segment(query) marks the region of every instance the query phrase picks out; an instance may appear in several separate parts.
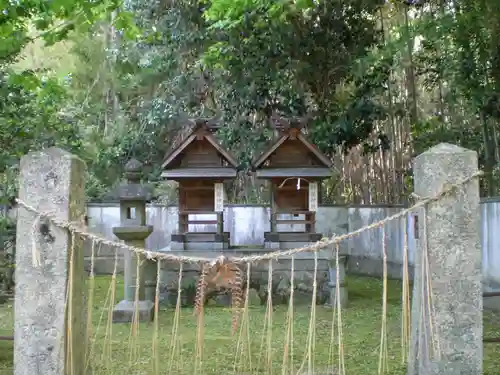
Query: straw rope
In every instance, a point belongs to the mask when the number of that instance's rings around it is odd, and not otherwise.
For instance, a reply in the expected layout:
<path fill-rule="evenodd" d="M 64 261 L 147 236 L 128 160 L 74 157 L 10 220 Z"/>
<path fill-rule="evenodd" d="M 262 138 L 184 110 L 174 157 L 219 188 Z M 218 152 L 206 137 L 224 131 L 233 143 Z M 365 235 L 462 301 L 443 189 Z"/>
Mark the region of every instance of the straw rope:
<path fill-rule="evenodd" d="M 336 235 L 329 239 L 323 239 L 311 245 L 288 250 L 279 250 L 263 254 L 240 257 L 228 257 L 229 261 L 235 263 L 253 263 L 265 260 L 269 260 L 304 252 L 315 252 L 332 245 L 337 244 L 354 237 L 364 232 L 381 227 L 390 222 L 405 216 L 409 213 L 447 196 L 461 187 L 482 176 L 485 172 L 479 171 L 455 184 L 451 184 L 444 186 L 442 190 L 433 197 L 427 197 L 422 199 L 412 206 L 384 219 L 343 235 Z M 59 227 L 66 229 L 72 233 L 88 238 L 98 243 L 114 247 L 120 247 L 152 260 L 160 259 L 173 262 L 196 263 L 201 263 L 214 262 L 214 258 L 202 257 L 185 256 L 163 252 L 150 251 L 142 248 L 129 245 L 106 239 L 85 230 L 83 223 L 77 222 L 71 222 L 59 219 L 53 214 L 49 212 L 41 212 L 34 207 L 17 198 L 16 202 L 25 209 L 36 214 L 41 218 L 46 218 Z M 38 263 L 39 258 L 34 250 L 34 263 Z"/>
<path fill-rule="evenodd" d="M 387 293 L 388 261 L 385 224 L 403 218 L 418 209 L 424 210 L 423 232 L 424 242 L 421 294 L 426 298 L 427 306 L 422 306 L 419 324 L 430 325 L 430 339 L 424 329 L 425 341 L 429 340 L 435 356 L 440 356 L 439 339 L 432 313 L 433 296 L 430 277 L 431 273 L 427 248 L 426 210 L 429 204 L 439 200 L 482 175 L 480 171 L 460 182 L 445 187 L 433 197 L 419 198 L 419 202 L 412 206 L 384 219 L 349 233 L 322 240 L 312 245 L 294 249 L 269 252 L 263 254 L 240 257 L 194 257 L 162 252 L 156 252 L 105 239 L 88 232 L 83 222 L 69 222 L 58 219 L 52 212 L 42 212 L 18 199 L 18 204 L 36 216 L 32 229 L 32 260 L 34 268 L 40 266 L 40 253 L 37 247 L 38 228 L 44 221 L 49 221 L 58 227 L 68 230 L 71 239 L 70 284 L 67 291 L 67 300 L 72 301 L 74 268 L 73 261 L 75 241 L 78 236 L 91 239 L 90 301 L 87 311 L 87 335 L 85 367 L 89 367 L 95 348 L 96 337 L 107 305 L 108 316 L 103 351 L 105 368 L 109 371 L 112 360 L 112 308 L 116 295 L 118 249 L 132 252 L 137 258 L 136 268 L 135 309 L 130 329 L 128 366 L 130 370 L 139 365 L 141 355 L 137 340 L 139 333 L 139 313 L 138 308 L 141 267 L 145 259 L 157 261 L 153 327 L 152 360 L 153 374 L 160 374 L 159 316 L 161 261 L 176 262 L 179 266 L 177 298 L 173 320 L 172 333 L 167 355 L 169 372 L 173 374 L 180 370 L 182 349 L 181 336 L 179 331 L 183 270 L 183 263 L 201 263 L 202 267 L 200 278 L 203 287 L 200 309 L 197 317 L 196 340 L 194 355 L 194 372 L 199 375 L 208 370 L 203 366 L 204 354 L 204 303 L 206 290 L 205 279 L 207 271 L 212 265 L 228 262 L 246 264 L 246 289 L 242 320 L 236 345 L 236 357 L 234 363 L 234 374 L 243 374 L 248 361 L 248 368 L 253 370 L 249 317 L 249 298 L 251 265 L 260 261 L 268 261 L 267 302 L 257 368 L 262 374 L 273 375 L 274 349 L 273 320 L 273 261 L 280 257 L 291 256 L 290 292 L 286 323 L 286 330 L 282 361 L 281 375 L 295 374 L 294 353 L 294 289 L 295 255 L 304 252 L 314 252 L 313 288 L 307 338 L 304 349 L 304 356 L 298 372 L 306 371 L 308 375 L 315 373 L 316 332 L 316 304 L 318 289 L 318 251 L 332 245 L 337 270 L 335 298 L 332 302 L 332 314 L 329 364 L 334 372 L 334 342 L 337 335 L 338 362 L 336 371 L 340 375 L 345 375 L 345 365 L 339 267 L 339 254 L 341 242 L 373 229 L 381 229 L 382 237 L 383 278 L 382 317 L 378 373 L 382 375 L 388 372 L 388 329 L 387 325 L 388 303 Z M 115 248 L 115 264 L 110 286 L 97 328 L 93 330 L 92 309 L 95 290 L 94 269 L 96 258 L 96 247 L 104 244 Z M 408 267 L 408 233 L 405 229 L 403 261 L 404 265 L 402 306 L 402 335 L 401 340 L 403 363 L 409 346 L 410 298 Z M 73 374 L 73 333 L 69 326 L 67 346 L 69 371 Z M 67 302 L 66 306 L 69 319 L 75 313 L 74 306 Z M 94 340 L 89 339 L 94 333 Z"/>

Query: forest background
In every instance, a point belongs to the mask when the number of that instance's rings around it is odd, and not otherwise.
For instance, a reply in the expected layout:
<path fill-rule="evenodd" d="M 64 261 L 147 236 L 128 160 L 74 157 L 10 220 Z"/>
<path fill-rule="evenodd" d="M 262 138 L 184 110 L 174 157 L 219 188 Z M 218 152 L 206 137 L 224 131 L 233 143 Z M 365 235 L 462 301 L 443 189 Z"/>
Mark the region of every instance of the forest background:
<path fill-rule="evenodd" d="M 189 117 L 220 117 L 219 139 L 237 156 L 243 171 L 228 190 L 230 203 L 266 203 L 265 186 L 247 172 L 251 161 L 273 136 L 270 115 L 297 116 L 312 115 L 306 130 L 313 142 L 334 161 L 335 176 L 323 184 L 322 203 L 406 203 L 412 190 L 412 157 L 441 141 L 477 150 L 485 177 L 481 183 L 482 196 L 498 195 L 500 173 L 499 124 L 500 114 L 500 2 L 481 0 L 384 1 L 380 0 L 223 0 L 201 1 L 169 0 L 143 1 L 29 0 L 17 2 L 2 0 L 0 20 L 0 204 L 9 204 L 16 195 L 19 158 L 27 152 L 56 145 L 80 156 L 88 165 L 87 195 L 91 201 L 108 199 L 111 190 L 121 181 L 125 163 L 133 156 L 145 164 L 144 179 L 155 186 L 155 200 L 175 204 L 175 188 L 160 181 L 160 166 L 165 153 L 185 135 Z"/>

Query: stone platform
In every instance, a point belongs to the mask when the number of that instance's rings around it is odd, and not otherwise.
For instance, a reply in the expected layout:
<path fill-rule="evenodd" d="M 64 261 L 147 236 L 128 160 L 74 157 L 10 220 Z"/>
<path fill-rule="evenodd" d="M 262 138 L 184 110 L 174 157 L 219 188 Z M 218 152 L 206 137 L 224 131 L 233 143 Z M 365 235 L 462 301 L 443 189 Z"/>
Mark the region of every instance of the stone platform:
<path fill-rule="evenodd" d="M 171 240 L 170 249 L 175 251 L 179 250 L 200 251 L 209 251 L 227 249 L 229 248 L 230 240 L 230 233 L 228 232 L 221 233 L 209 232 L 189 232 L 191 233 L 175 234 L 171 234 Z"/>
<path fill-rule="evenodd" d="M 310 245 L 322 239 L 322 234 L 318 233 L 287 232 L 264 232 L 265 245 L 264 246 L 267 251 L 272 250 L 284 250 L 289 249 L 298 248 Z"/>
<path fill-rule="evenodd" d="M 294 267 L 295 303 L 300 304 L 310 304 L 313 283 L 314 261 L 314 253 L 303 253 L 295 254 Z M 318 252 L 317 286 L 317 298 L 318 304 L 330 305 L 334 303 L 336 279 L 334 269 L 332 272 L 332 253 L 331 248 Z M 272 262 L 273 270 L 273 300 L 277 303 L 288 303 L 288 297 L 290 289 L 291 273 L 291 256 L 278 258 Z M 242 247 L 238 248 L 229 248 L 225 250 L 199 251 L 177 251 L 171 248 L 164 249 L 171 254 L 198 257 L 211 257 L 216 258 L 222 256 L 229 257 L 238 257 L 268 253 L 269 249 L 262 247 Z M 178 266 L 164 261 L 160 278 L 161 288 L 161 294 L 160 298 L 164 304 L 175 305 L 178 287 Z M 267 290 L 269 270 L 269 260 L 252 264 L 250 286 L 259 297 L 261 303 L 265 303 L 267 296 Z M 185 263 L 183 267 L 182 287 L 183 291 L 183 305 L 187 306 L 192 304 L 196 293 L 195 289 L 200 270 L 198 265 Z M 345 292 L 344 279 L 345 272 L 344 268 L 345 262 L 341 262 L 341 302 L 344 307 L 347 296 Z M 230 303 L 230 298 L 213 295 L 221 304 Z"/>

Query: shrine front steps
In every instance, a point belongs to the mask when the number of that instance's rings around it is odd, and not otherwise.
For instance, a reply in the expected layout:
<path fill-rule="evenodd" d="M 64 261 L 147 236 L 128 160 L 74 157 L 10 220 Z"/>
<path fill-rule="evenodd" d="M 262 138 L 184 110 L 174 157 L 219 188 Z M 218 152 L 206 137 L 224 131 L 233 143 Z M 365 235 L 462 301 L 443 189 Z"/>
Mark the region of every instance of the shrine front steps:
<path fill-rule="evenodd" d="M 230 233 L 228 232 L 219 233 L 213 232 L 187 232 L 189 233 L 176 234 L 172 234 L 171 237 L 170 250 L 192 250 L 196 251 L 199 250 L 204 251 L 228 249 L 230 244 Z"/>
<path fill-rule="evenodd" d="M 315 243 L 316 242 L 321 240 L 323 236 L 321 233 L 293 232 L 264 232 L 265 248 L 271 250 L 284 250 L 304 247 Z"/>

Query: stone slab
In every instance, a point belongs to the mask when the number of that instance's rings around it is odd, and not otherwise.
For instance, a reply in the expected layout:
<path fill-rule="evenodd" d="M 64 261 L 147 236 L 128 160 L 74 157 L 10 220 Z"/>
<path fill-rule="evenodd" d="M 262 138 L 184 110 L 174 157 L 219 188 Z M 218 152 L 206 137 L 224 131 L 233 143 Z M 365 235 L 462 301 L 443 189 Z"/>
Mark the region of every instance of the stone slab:
<path fill-rule="evenodd" d="M 227 242 L 186 242 L 184 245 L 184 249 L 190 251 L 215 251 L 219 250 L 228 249 L 229 247 L 229 243 Z"/>
<path fill-rule="evenodd" d="M 322 239 L 323 235 L 320 233 L 315 233 L 293 232 L 264 232 L 264 241 L 275 242 L 316 242 Z"/>
<path fill-rule="evenodd" d="M 209 232 L 187 232 L 189 233 L 175 234 L 171 234 L 171 241 L 176 242 L 229 242 L 230 238 L 230 233 L 228 232 L 221 233 Z"/>
<path fill-rule="evenodd" d="M 113 323 L 128 323 L 132 322 L 136 311 L 138 311 L 138 320 L 141 322 L 148 322 L 153 320 L 154 316 L 154 303 L 151 301 L 138 301 L 137 304 L 133 301 L 122 300 L 114 307 L 112 315 L 112 319 Z"/>

